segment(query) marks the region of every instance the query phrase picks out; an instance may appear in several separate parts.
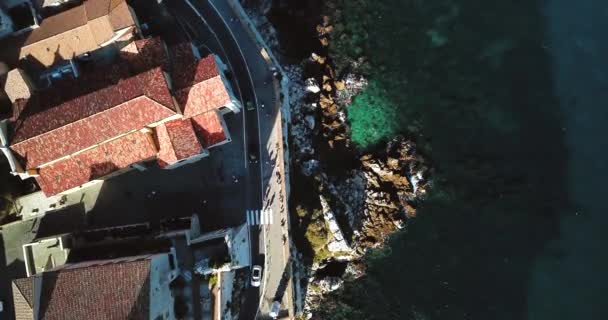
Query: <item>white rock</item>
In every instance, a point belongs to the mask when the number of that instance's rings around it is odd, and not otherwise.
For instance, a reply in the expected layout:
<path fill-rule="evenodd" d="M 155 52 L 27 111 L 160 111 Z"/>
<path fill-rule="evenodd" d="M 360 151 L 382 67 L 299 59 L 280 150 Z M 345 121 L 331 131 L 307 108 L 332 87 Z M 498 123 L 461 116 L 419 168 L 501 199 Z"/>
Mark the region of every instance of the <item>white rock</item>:
<path fill-rule="evenodd" d="M 314 78 L 308 78 L 310 79 L 306 79 L 305 84 L 306 88 L 305 86 L 306 91 L 314 93 L 318 93 L 321 90 L 317 82 Z"/>
<path fill-rule="evenodd" d="M 321 292 L 325 293 L 334 291 L 340 288 L 344 282 L 345 281 L 338 277 L 326 277 L 326 278 L 316 281 L 315 283 L 319 288 Z"/>
<path fill-rule="evenodd" d="M 315 120 L 314 116 L 310 115 L 306 115 L 308 116 L 305 116 L 305 120 L 308 126 L 311 130 L 314 129 L 315 125 Z"/>

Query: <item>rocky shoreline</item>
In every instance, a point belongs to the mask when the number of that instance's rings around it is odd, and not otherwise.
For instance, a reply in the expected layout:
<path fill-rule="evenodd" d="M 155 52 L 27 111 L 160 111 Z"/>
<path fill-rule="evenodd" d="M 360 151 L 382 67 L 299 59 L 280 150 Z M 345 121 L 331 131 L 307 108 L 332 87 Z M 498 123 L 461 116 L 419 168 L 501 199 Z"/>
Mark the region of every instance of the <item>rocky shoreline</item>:
<path fill-rule="evenodd" d="M 298 64 L 282 64 L 285 72 L 290 81 L 290 108 L 291 120 L 289 132 L 292 171 L 308 181 L 313 204 L 311 210 L 301 209 L 298 192 L 292 192 L 292 203 L 295 232 L 304 236 L 295 238 L 299 258 L 294 268 L 295 283 L 301 286 L 295 291 L 301 293 L 297 303 L 299 315 L 305 318 L 313 318 L 316 310 L 323 307 L 318 303 L 326 293 L 339 289 L 346 279 L 353 280 L 365 275 L 364 255 L 369 249 L 381 247 L 390 235 L 405 227 L 406 219 L 416 217 L 416 207 L 425 197 L 429 188 L 432 170 L 412 139 L 399 136 L 373 151 L 362 154 L 351 144 L 346 112 L 353 98 L 366 87 L 368 81 L 361 75 L 352 72 L 341 76 L 336 74 L 327 50 L 334 29 L 328 16 L 321 16 L 314 30 L 320 45 L 316 51 Z M 282 52 L 275 29 L 265 16 L 272 8 L 270 1 L 262 1 L 255 4 L 249 3 L 248 12 L 267 43 L 275 53 Z M 308 242 L 303 245 L 312 247 L 307 253 L 299 242 Z M 355 66 L 350 70 L 356 70 L 357 61 L 351 61 Z M 347 159 L 344 166 L 340 165 L 341 159 Z M 297 190 L 298 186 L 292 186 L 292 190 Z M 278 58 L 283 62 L 288 59 Z"/>

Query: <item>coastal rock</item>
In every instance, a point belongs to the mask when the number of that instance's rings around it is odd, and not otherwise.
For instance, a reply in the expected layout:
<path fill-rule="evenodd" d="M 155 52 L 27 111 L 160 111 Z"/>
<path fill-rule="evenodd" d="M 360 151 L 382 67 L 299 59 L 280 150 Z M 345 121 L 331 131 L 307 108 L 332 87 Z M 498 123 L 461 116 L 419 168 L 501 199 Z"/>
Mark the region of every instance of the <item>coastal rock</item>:
<path fill-rule="evenodd" d="M 306 91 L 314 93 L 319 93 L 321 90 L 317 82 L 314 78 L 308 78 L 310 79 L 306 79 L 305 86 L 306 84 Z"/>
<path fill-rule="evenodd" d="M 313 282 L 313 284 L 317 286 L 318 289 L 320 294 L 328 293 L 334 291 L 338 289 L 343 285 L 344 281 L 344 280 L 338 277 L 325 277 L 327 278 L 320 279 Z"/>
<path fill-rule="evenodd" d="M 318 171 L 319 167 L 319 161 L 315 159 L 313 159 L 306 161 L 302 162 L 301 168 L 302 172 L 305 176 L 312 176 Z"/>
<path fill-rule="evenodd" d="M 305 116 L 305 120 L 309 129 L 311 129 L 311 130 L 315 128 L 315 120 L 314 116 L 310 115 L 306 115 L 308 116 Z"/>

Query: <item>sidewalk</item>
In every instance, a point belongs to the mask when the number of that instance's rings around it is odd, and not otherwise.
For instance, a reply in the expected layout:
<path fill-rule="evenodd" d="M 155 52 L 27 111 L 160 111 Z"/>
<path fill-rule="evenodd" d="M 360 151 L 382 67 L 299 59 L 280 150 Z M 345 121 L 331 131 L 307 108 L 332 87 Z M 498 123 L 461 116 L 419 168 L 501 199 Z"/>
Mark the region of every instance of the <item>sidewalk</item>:
<path fill-rule="evenodd" d="M 270 163 L 274 163 L 271 172 L 262 178 L 268 183 L 265 190 L 264 209 L 271 208 L 274 215 L 275 224 L 267 225 L 263 228 L 267 256 L 265 270 L 271 273 L 272 279 L 268 278 L 261 304 L 262 313 L 267 313 L 271 304 L 275 299 L 282 298 L 282 307 L 286 307 L 290 318 L 294 318 L 292 271 L 291 269 L 290 248 L 289 217 L 287 200 L 289 196 L 288 152 L 286 152 L 287 144 L 287 126 L 282 122 L 289 123 L 289 112 L 288 77 L 284 75 L 282 67 L 257 30 L 255 26 L 241 5 L 235 0 L 226 0 L 251 38 L 258 48 L 258 52 L 268 66 L 269 70 L 273 67 L 282 74 L 281 81 L 274 78 L 273 83 L 275 98 L 275 106 L 277 113 L 272 122 L 266 121 L 260 121 L 260 130 L 264 130 L 269 137 L 267 145 Z M 279 199 L 270 203 L 269 199 Z M 288 241 L 282 241 L 284 235 Z M 284 226 L 279 222 L 285 221 Z M 288 279 L 287 284 L 283 279 Z"/>

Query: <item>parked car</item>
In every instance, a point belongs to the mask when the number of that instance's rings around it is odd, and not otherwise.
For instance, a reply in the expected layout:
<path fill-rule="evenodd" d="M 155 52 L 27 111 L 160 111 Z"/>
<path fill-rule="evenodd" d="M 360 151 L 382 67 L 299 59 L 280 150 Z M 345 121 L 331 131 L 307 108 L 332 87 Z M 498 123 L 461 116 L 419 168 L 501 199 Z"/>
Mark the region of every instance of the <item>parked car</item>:
<path fill-rule="evenodd" d="M 269 315 L 272 319 L 277 319 L 279 315 L 280 309 L 280 301 L 274 301 L 271 306 L 270 310 Z"/>
<path fill-rule="evenodd" d="M 258 159 L 256 153 L 254 152 L 250 152 L 249 155 L 249 162 L 253 164 L 254 164 L 258 163 Z"/>
<path fill-rule="evenodd" d="M 251 278 L 251 285 L 254 287 L 259 287 L 261 283 L 262 269 L 262 267 L 258 265 L 254 265 L 252 269 Z"/>
<path fill-rule="evenodd" d="M 259 159 L 258 154 L 258 150 L 257 148 L 258 146 L 252 143 L 253 144 L 249 144 L 248 149 L 248 154 L 249 162 L 253 164 L 254 164 L 258 163 Z"/>

